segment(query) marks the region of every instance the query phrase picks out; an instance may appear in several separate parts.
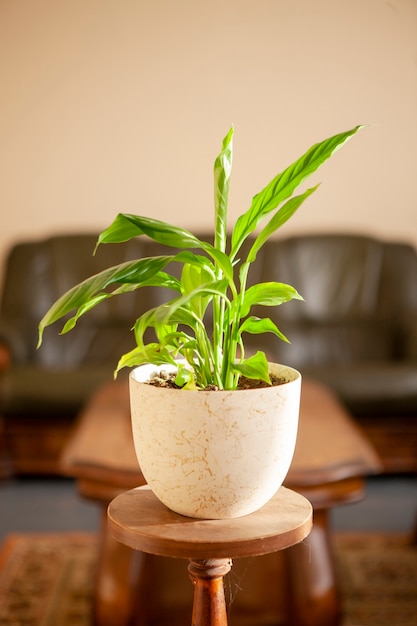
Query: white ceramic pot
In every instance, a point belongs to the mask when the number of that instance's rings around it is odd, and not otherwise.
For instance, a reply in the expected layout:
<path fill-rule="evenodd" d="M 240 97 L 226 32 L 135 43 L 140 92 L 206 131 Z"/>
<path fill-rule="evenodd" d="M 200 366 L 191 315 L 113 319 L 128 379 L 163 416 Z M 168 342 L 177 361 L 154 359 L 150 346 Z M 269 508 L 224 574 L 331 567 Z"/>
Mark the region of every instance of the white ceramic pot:
<path fill-rule="evenodd" d="M 269 388 L 228 391 L 197 391 L 160 388 L 147 384 L 151 373 L 158 370 L 157 366 L 145 365 L 134 369 L 130 375 L 130 388 L 132 427 L 136 453 L 143 475 L 158 499 L 175 512 L 194 518 L 224 519 L 242 516 L 256 511 L 269 501 L 281 485 L 287 473 L 293 456 L 297 434 L 301 381 L 300 372 L 286 366 L 270 364 L 270 372 L 282 376 L 289 382 Z"/>

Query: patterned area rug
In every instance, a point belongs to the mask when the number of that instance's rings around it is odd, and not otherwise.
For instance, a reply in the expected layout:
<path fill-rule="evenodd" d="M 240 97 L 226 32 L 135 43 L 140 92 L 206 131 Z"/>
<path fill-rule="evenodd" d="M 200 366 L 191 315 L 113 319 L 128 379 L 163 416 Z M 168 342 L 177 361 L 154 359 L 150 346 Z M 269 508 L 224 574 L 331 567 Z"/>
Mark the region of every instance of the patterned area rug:
<path fill-rule="evenodd" d="M 0 552 L 0 626 L 91 626 L 92 592 L 97 555 L 98 540 L 94 534 L 49 534 L 45 535 L 14 535 L 8 537 Z M 343 590 L 344 626 L 417 626 L 417 550 L 404 536 L 392 535 L 348 535 L 340 534 L 335 539 L 337 563 Z"/>
<path fill-rule="evenodd" d="M 379 535 L 369 534 L 353 535 L 336 535 L 335 549 L 339 574 L 343 592 L 344 625 L 356 624 L 366 626 L 417 626 L 417 546 L 412 544 L 409 538 L 404 535 Z"/>
<path fill-rule="evenodd" d="M 5 542 L 0 553 L 0 626 L 91 626 L 92 594 L 98 542 L 94 534 L 65 534 L 50 535 L 10 535 Z"/>

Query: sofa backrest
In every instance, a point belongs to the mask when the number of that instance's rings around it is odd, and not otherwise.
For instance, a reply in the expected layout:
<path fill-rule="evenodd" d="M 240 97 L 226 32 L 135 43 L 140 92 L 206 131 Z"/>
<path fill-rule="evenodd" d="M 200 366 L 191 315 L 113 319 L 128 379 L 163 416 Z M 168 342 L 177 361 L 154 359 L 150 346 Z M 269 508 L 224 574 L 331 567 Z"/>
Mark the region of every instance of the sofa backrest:
<path fill-rule="evenodd" d="M 256 311 L 261 317 L 270 316 L 291 341 L 289 345 L 270 335 L 244 337 L 249 350 L 264 349 L 270 358 L 301 368 L 318 364 L 342 364 L 348 362 L 403 358 L 407 351 L 407 321 L 417 318 L 417 255 L 413 247 L 405 243 L 387 242 L 360 235 L 326 234 L 322 235 L 307 235 L 271 240 L 259 252 L 249 277 L 250 283 L 274 280 L 291 284 L 301 293 L 305 301 L 293 301 L 282 306 Z M 18 243 L 11 250 L 6 262 L 0 313 L 0 337 L 5 330 L 13 342 L 15 359 L 52 367 L 71 368 L 80 364 L 109 363 L 114 366 L 119 356 L 134 347 L 133 333 L 129 330 L 142 312 L 169 299 L 166 290 L 147 288 L 105 301 L 78 321 L 76 330 L 66 335 L 59 336 L 59 323 L 46 330 L 42 349 L 36 350 L 38 323 L 52 303 L 69 288 L 100 270 L 127 260 L 173 251 L 144 238 L 138 238 L 124 244 L 99 246 L 96 256 L 92 255 L 97 238 L 95 234 L 55 235 L 44 240 Z M 210 240 L 206 234 L 198 234 L 201 239 Z"/>
<path fill-rule="evenodd" d="M 120 355 L 134 347 L 134 336 L 130 330 L 138 316 L 149 308 L 167 300 L 169 296 L 166 290 L 146 288 L 118 297 L 108 299 L 79 320 L 76 329 L 68 334 L 60 336 L 59 332 L 62 326 L 59 322 L 45 331 L 43 344 L 40 350 L 36 350 L 38 323 L 48 309 L 59 296 L 78 283 L 101 270 L 125 261 L 160 254 L 172 254 L 172 250 L 141 237 L 122 244 L 100 246 L 93 257 L 97 234 L 70 234 L 53 236 L 43 240 L 17 243 L 10 251 L 6 261 L 0 312 L 0 335 L 7 335 L 13 344 L 14 358 L 21 362 L 32 362 L 51 367 L 71 368 L 77 365 L 110 362 L 115 366 Z M 180 270 L 171 265 L 170 271 L 174 274 Z"/>
<path fill-rule="evenodd" d="M 409 244 L 383 241 L 370 237 L 351 234 L 311 234 L 269 241 L 258 256 L 252 281 L 257 281 L 263 276 L 293 285 L 304 298 L 304 302 L 294 301 L 271 310 L 271 316 L 291 342 L 290 346 L 281 342 L 275 342 L 272 357 L 299 367 L 321 364 L 342 364 L 348 362 L 403 358 L 407 348 L 407 322 L 417 315 L 417 257 L 415 249 Z"/>

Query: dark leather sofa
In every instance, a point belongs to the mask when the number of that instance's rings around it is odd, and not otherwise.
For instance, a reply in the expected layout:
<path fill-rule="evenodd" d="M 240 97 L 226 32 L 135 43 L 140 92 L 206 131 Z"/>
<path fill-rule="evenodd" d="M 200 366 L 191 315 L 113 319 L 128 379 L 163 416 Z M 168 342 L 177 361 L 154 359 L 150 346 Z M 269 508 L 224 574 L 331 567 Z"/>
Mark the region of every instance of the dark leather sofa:
<path fill-rule="evenodd" d="M 113 372 L 119 356 L 132 348 L 133 335 L 130 331 L 137 316 L 162 296 L 157 290 L 144 290 L 109 300 L 79 321 L 76 331 L 60 337 L 58 324 L 46 332 L 41 350 L 36 349 L 38 323 L 51 304 L 65 291 L 87 277 L 101 270 L 124 261 L 154 254 L 158 245 L 140 238 L 119 246 L 101 246 L 94 257 L 93 252 L 97 238 L 96 234 L 55 235 L 38 241 L 21 241 L 11 248 L 6 259 L 0 307 L 0 368 L 4 371 L 0 377 L 0 411 L 5 442 L 4 448 L 9 451 L 13 468 L 16 473 L 56 473 L 59 468 L 59 458 L 75 417 L 90 394 L 101 385 L 113 379 Z"/>
<path fill-rule="evenodd" d="M 306 376 L 318 379 L 333 388 L 371 438 L 381 455 L 386 471 L 417 471 L 417 255 L 413 247 L 405 243 L 382 241 L 372 237 L 346 234 L 297 236 L 268 242 L 259 253 L 251 275 L 251 281 L 276 280 L 291 283 L 303 295 L 305 302 L 295 301 L 267 311 L 291 341 L 290 346 L 270 336 L 247 338 L 249 347 L 264 349 L 270 359 L 296 366 Z M 58 336 L 58 328 L 48 329 L 41 350 L 36 350 L 38 322 L 53 301 L 67 289 L 94 272 L 125 260 L 162 252 L 162 247 L 141 238 L 123 245 L 101 247 L 96 256 L 92 256 L 96 235 L 58 235 L 43 240 L 17 243 L 10 251 L 5 267 L 0 314 L 1 411 L 6 445 L 16 472 L 56 472 L 59 456 L 77 413 L 90 394 L 100 385 L 111 379 L 118 356 L 132 347 L 131 325 L 139 314 L 167 297 L 156 289 L 143 290 L 107 301 L 79 321 L 76 330 L 64 336 Z"/>

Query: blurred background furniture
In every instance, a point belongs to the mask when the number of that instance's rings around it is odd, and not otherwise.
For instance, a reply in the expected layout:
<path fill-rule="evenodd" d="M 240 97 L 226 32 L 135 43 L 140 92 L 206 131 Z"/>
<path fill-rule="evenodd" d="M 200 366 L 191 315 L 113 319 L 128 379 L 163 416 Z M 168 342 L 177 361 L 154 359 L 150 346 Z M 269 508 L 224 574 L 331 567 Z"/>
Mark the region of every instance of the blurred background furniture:
<path fill-rule="evenodd" d="M 333 389 L 373 442 L 381 458 L 386 472 L 416 472 L 417 466 L 417 251 L 406 243 L 379 240 L 368 236 L 341 234 L 317 234 L 292 237 L 267 243 L 257 256 L 255 273 L 250 278 L 254 281 L 267 276 L 271 280 L 279 280 L 295 286 L 306 301 L 293 301 L 271 311 L 271 317 L 292 343 L 276 342 L 264 337 L 257 338 L 271 360 L 288 364 L 300 370 L 304 375 L 319 381 Z"/>
<path fill-rule="evenodd" d="M 150 255 L 149 246 L 155 251 L 156 245 L 148 244 L 144 238 L 118 246 L 101 246 L 93 257 L 97 235 L 89 234 L 55 236 L 37 241 L 18 242 L 10 251 L 6 260 L 0 308 L 0 364 L 2 372 L 0 380 L 0 407 L 4 422 L 4 435 L 16 473 L 59 473 L 59 458 L 77 413 L 90 394 L 103 383 L 111 381 L 119 356 L 133 347 L 133 335 L 130 331 L 137 316 L 154 303 L 159 295 L 158 290 L 145 290 L 108 300 L 77 323 L 77 331 L 61 336 L 59 324 L 45 335 L 42 349 L 36 350 L 38 322 L 57 298 L 80 281 L 106 268 L 121 262 Z"/>
<path fill-rule="evenodd" d="M 387 472 L 416 472 L 417 466 L 417 252 L 407 243 L 389 242 L 366 236 L 342 234 L 300 236 L 270 241 L 260 251 L 251 273 L 251 281 L 276 280 L 293 284 L 306 299 L 258 312 L 264 316 L 269 314 L 292 343 L 288 345 L 270 336 L 247 336 L 247 347 L 265 349 L 269 358 L 297 367 L 304 375 L 322 382 L 334 390 L 374 443 Z M 40 241 L 17 242 L 6 259 L 0 306 L 0 399 L 4 442 L 16 473 L 59 473 L 59 458 L 74 422 L 74 417 L 94 390 L 111 379 L 118 357 L 133 346 L 132 326 L 137 316 L 168 296 L 157 289 L 146 289 L 106 301 L 78 322 L 76 331 L 59 337 L 59 327 L 47 329 L 42 349 L 36 350 L 38 322 L 52 303 L 66 290 L 95 272 L 125 260 L 166 252 L 166 248 L 141 238 L 125 244 L 101 246 L 94 257 L 95 234 L 56 235 Z"/>

